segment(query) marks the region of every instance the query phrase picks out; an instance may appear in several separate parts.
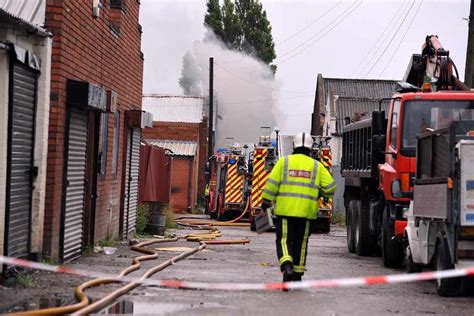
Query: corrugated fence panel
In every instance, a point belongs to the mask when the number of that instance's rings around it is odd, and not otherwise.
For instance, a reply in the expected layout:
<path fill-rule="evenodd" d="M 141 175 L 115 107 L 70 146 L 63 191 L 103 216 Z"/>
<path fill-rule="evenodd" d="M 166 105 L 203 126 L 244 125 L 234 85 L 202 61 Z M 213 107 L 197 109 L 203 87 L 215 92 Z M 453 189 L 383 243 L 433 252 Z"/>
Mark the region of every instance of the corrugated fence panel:
<path fill-rule="evenodd" d="M 37 82 L 36 73 L 18 64 L 15 64 L 13 70 L 13 79 L 12 112 L 10 113 L 12 124 L 10 134 L 11 140 L 10 163 L 9 192 L 8 207 L 9 211 L 8 222 L 8 236 L 7 255 L 14 257 L 26 257 L 29 252 L 30 226 L 31 222 L 32 174 L 35 119 L 36 104 L 35 95 Z"/>
<path fill-rule="evenodd" d="M 87 155 L 88 116 L 86 111 L 75 108 L 70 108 L 71 113 L 69 127 L 68 153 L 67 170 L 67 182 L 65 208 L 64 225 L 63 259 L 67 261 L 74 259 L 80 256 L 82 252 L 83 234 L 83 224 L 85 193 L 85 183 Z"/>

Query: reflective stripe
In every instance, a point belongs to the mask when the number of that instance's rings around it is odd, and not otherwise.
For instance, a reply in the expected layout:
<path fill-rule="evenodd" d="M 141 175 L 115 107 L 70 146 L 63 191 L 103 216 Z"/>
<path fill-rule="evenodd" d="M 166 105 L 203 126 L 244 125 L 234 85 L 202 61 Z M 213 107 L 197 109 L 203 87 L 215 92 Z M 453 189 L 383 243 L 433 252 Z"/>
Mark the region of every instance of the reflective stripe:
<path fill-rule="evenodd" d="M 324 190 L 328 190 L 335 186 L 336 184 L 334 180 L 332 183 L 322 188 Z"/>
<path fill-rule="evenodd" d="M 313 196 L 303 194 L 295 193 L 284 193 L 280 192 L 278 195 L 278 196 L 285 197 L 295 197 L 304 199 L 308 199 L 314 201 L 318 201 L 318 198 Z"/>
<path fill-rule="evenodd" d="M 303 266 L 293 266 L 294 272 L 299 273 L 304 273 L 305 269 L 305 267 Z"/>
<path fill-rule="evenodd" d="M 310 222 L 311 221 L 307 220 L 305 229 L 304 236 L 302 244 L 300 260 L 299 263 L 301 267 L 302 265 L 303 270 L 304 270 L 306 254 L 306 251 L 309 234 Z M 303 272 L 301 271 L 296 271 L 299 272 Z"/>
<path fill-rule="evenodd" d="M 314 163 L 313 172 L 311 182 L 314 186 L 316 186 L 316 182 L 318 167 L 318 163 L 315 159 Z"/>
<path fill-rule="evenodd" d="M 319 189 L 319 186 L 313 184 L 313 181 L 312 183 L 308 183 L 296 181 L 282 181 L 281 184 L 284 185 L 292 185 L 297 186 L 306 187 L 314 189 Z"/>
<path fill-rule="evenodd" d="M 278 187 L 279 185 L 279 183 L 277 181 L 270 178 L 268 178 L 267 181 L 268 182 Z"/>
<path fill-rule="evenodd" d="M 288 179 L 289 165 L 288 156 L 285 156 L 284 159 L 284 170 L 283 181 L 287 181 Z"/>
<path fill-rule="evenodd" d="M 277 196 L 277 193 L 270 191 L 266 189 L 262 192 L 265 194 L 269 195 L 273 197 Z"/>
<path fill-rule="evenodd" d="M 286 262 L 292 262 L 293 258 L 290 256 L 282 256 L 279 260 L 279 264 L 281 265 Z"/>
<path fill-rule="evenodd" d="M 288 230 L 287 223 L 287 219 L 283 218 L 282 219 L 282 233 L 281 244 L 283 256 L 280 260 L 280 264 L 281 264 L 285 261 L 292 261 L 292 258 L 289 256 L 287 244 L 287 236 Z"/>

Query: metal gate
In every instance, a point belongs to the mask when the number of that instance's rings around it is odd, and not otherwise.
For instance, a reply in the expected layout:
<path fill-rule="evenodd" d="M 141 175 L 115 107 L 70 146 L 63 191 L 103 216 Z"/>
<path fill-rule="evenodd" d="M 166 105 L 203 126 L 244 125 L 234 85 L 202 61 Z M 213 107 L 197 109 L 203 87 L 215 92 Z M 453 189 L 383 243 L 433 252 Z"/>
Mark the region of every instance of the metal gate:
<path fill-rule="evenodd" d="M 139 173 L 140 154 L 141 134 L 141 129 L 137 128 L 133 128 L 128 130 L 127 144 L 126 177 L 125 198 L 124 205 L 123 238 L 126 239 L 131 232 L 135 231 L 136 225 L 138 195 Z"/>
<path fill-rule="evenodd" d="M 37 170 L 33 167 L 34 159 L 34 149 L 36 105 L 37 71 L 15 62 L 11 69 L 9 115 L 9 129 L 7 169 L 6 214 L 6 234 L 5 251 L 8 256 L 17 257 L 26 257 L 29 253 L 30 240 L 33 179 Z"/>
<path fill-rule="evenodd" d="M 80 256 L 82 252 L 85 195 L 87 154 L 88 124 L 88 111 L 79 108 L 69 107 L 69 113 L 68 123 L 67 158 L 65 192 L 63 218 L 62 253 L 64 261 L 69 261 Z"/>

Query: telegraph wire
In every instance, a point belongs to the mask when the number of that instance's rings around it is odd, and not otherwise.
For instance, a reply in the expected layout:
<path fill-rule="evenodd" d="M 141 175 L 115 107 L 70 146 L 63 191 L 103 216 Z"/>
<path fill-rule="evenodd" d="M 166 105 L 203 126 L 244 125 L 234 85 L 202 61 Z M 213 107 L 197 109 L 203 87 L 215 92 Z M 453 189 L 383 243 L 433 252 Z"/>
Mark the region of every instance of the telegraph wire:
<path fill-rule="evenodd" d="M 274 64 L 278 65 L 300 54 L 307 49 L 316 43 L 333 29 L 346 19 L 349 15 L 363 3 L 363 1 L 356 0 L 355 2 L 351 4 L 348 8 L 346 8 L 342 14 L 341 14 L 327 25 L 320 31 L 310 37 L 302 43 L 294 48 L 281 55 L 279 58 L 283 60 Z M 290 58 L 284 59 L 283 58 L 291 54 Z M 322 32 L 328 28 L 330 28 L 326 32 Z M 330 26 L 334 23 L 335 23 L 331 28 Z M 295 54 L 291 55 L 295 50 Z M 312 43 L 311 41 L 316 38 Z M 303 48 L 300 50 L 298 49 Z"/>
<path fill-rule="evenodd" d="M 407 16 L 410 11 L 410 4 L 410 0 L 405 3 L 407 4 L 406 5 L 402 10 L 401 14 L 393 25 L 391 25 L 388 33 L 386 37 L 381 41 L 380 45 L 375 51 L 375 52 L 372 57 L 372 63 L 377 57 L 378 56 L 380 58 L 379 54 L 387 47 L 384 46 L 387 42 L 389 46 L 390 37 L 392 37 L 396 35 L 396 29 L 398 24 L 403 16 Z M 371 66 L 371 61 L 369 60 L 359 72 L 358 71 L 357 77 L 362 77 L 367 76 L 369 71 L 368 70 Z M 412 2 L 411 2 L 412 5 L 414 3 Z M 414 1 L 416 0 L 411 0 Z"/>
<path fill-rule="evenodd" d="M 283 55 L 278 57 L 277 60 L 289 55 L 291 55 L 287 58 L 273 64 L 277 66 L 290 60 L 299 55 L 309 48 L 315 44 L 326 35 L 341 23 L 357 9 L 365 0 L 357 0 L 348 7 L 342 13 L 329 23 L 321 30 L 314 34 L 305 41 L 299 45 L 283 54 Z M 242 67 L 231 68 L 237 70 L 249 70 L 254 69 L 262 66 L 258 64 L 258 66 Z M 310 41 L 316 37 L 316 40 L 308 44 L 308 41 Z M 329 28 L 326 32 L 322 32 L 328 28 Z M 295 52 L 294 55 L 290 53 Z M 302 49 L 298 51 L 301 47 Z M 331 24 L 336 23 L 333 25 Z"/>
<path fill-rule="evenodd" d="M 349 76 L 351 78 L 356 73 L 359 68 L 367 59 L 375 48 L 379 42 L 383 37 L 385 34 L 387 30 L 391 29 L 392 24 L 401 11 L 401 10 L 405 5 L 406 4 L 405 0 L 402 0 L 401 4 L 396 12 L 392 17 L 390 21 L 385 27 L 383 31 L 380 36 L 376 39 L 374 43 L 367 53 L 361 60 Z"/>
<path fill-rule="evenodd" d="M 308 91 L 310 90 L 304 91 L 294 91 L 277 89 L 269 86 L 258 84 L 249 80 L 243 78 L 231 71 L 223 67 L 217 63 L 215 61 L 215 65 L 226 72 L 238 79 L 244 82 L 246 82 L 252 85 L 260 87 L 274 91 L 292 93 L 297 93 L 302 94 L 307 93 L 305 94 L 314 93 L 314 91 Z"/>
<path fill-rule="evenodd" d="M 324 17 L 341 4 L 343 0 L 341 0 L 329 9 L 319 16 L 314 20 L 308 24 L 298 31 L 289 36 L 283 40 L 275 44 L 275 46 L 278 46 L 283 44 L 295 37 L 297 36 L 306 30 L 311 26 L 320 20 Z"/>
<path fill-rule="evenodd" d="M 403 42 L 415 19 L 421 8 L 423 4 L 424 0 L 420 0 L 420 4 L 416 10 L 409 24 L 407 29 L 405 31 L 395 50 L 393 50 L 393 54 L 389 58 L 387 63 L 383 69 L 380 73 L 378 77 L 379 80 L 383 74 L 392 61 L 399 48 Z"/>
<path fill-rule="evenodd" d="M 385 54 L 388 49 L 392 43 L 399 31 L 401 27 L 402 27 L 410 13 L 416 1 L 417 0 L 413 0 L 413 1 L 403 19 L 394 33 L 391 38 L 387 45 L 386 45 L 384 49 L 375 62 L 370 68 L 368 72 L 362 77 L 366 79 L 368 75 L 369 75 Z"/>

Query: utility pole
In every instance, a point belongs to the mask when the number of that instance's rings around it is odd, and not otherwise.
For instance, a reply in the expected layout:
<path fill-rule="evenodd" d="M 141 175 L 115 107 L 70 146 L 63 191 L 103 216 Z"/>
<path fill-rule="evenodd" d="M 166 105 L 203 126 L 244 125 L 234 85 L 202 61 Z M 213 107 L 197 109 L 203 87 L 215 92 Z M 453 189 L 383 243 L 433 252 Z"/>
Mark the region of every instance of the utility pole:
<path fill-rule="evenodd" d="M 214 58 L 210 56 L 209 61 L 209 121 L 208 142 L 208 158 L 209 158 L 213 155 L 214 149 L 214 144 L 213 140 L 214 136 L 213 130 L 214 126 L 213 125 L 214 112 L 213 108 L 214 102 L 213 103 L 214 94 L 213 96 L 214 63 Z"/>
<path fill-rule="evenodd" d="M 471 4 L 469 18 L 469 23 L 468 40 L 466 60 L 465 75 L 465 84 L 471 88 L 474 88 L 474 0 L 471 0 Z"/>

